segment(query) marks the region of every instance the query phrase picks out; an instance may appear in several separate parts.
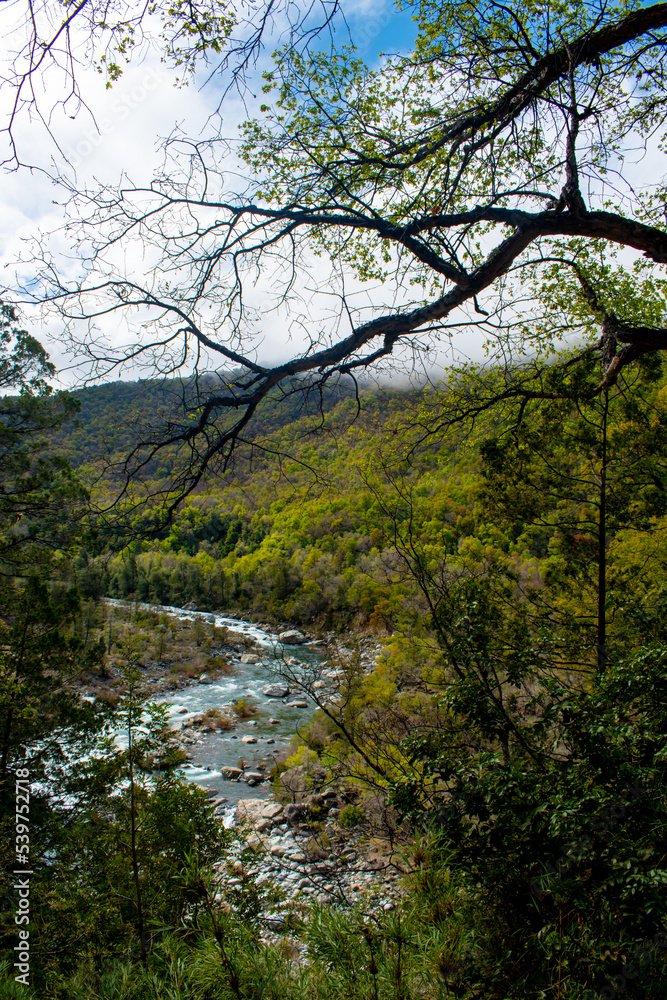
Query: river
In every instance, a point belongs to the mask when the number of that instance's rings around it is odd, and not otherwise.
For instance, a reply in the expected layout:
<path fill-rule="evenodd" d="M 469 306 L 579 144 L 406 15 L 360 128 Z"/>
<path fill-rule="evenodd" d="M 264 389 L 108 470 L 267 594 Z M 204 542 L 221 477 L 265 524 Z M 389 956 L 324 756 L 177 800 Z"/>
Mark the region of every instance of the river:
<path fill-rule="evenodd" d="M 226 617 L 218 613 L 193 611 L 171 606 L 139 604 L 138 608 L 149 610 L 185 621 L 193 621 L 197 618 L 251 640 L 261 660 L 255 664 L 240 663 L 240 652 L 234 664 L 234 673 L 219 678 L 208 684 L 194 683 L 154 700 L 168 705 L 170 721 L 173 729 L 185 729 L 192 716 L 212 708 L 223 708 L 239 698 L 248 698 L 259 707 L 258 714 L 252 719 L 238 722 L 233 731 L 206 733 L 196 736 L 199 742 L 187 748 L 192 756 L 192 763 L 183 766 L 185 777 L 201 786 L 209 793 L 227 799 L 229 815 L 238 799 L 246 797 L 264 797 L 270 795 L 270 786 L 262 784 L 252 787 L 243 782 L 225 780 L 220 770 L 226 766 L 243 766 L 247 771 L 260 764 L 271 766 L 276 755 L 287 748 L 298 727 L 309 722 L 315 706 L 299 691 L 293 689 L 288 697 L 282 699 L 268 698 L 263 695 L 263 688 L 279 681 L 278 671 L 285 657 L 292 657 L 305 665 L 319 663 L 325 659 L 323 652 L 306 646 L 279 644 L 277 635 L 247 621 Z M 257 739 L 257 744 L 242 743 L 242 737 L 251 735 Z M 305 708 L 288 707 L 295 700 L 308 702 Z M 127 606 L 126 602 L 108 599 L 109 604 Z"/>

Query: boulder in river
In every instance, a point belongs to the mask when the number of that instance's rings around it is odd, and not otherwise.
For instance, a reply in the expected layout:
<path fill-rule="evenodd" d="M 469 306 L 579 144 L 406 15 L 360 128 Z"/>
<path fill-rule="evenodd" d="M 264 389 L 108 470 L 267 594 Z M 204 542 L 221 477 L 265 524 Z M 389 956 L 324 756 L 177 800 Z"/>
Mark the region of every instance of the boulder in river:
<path fill-rule="evenodd" d="M 242 742 L 248 744 L 256 744 L 258 739 L 254 736 L 247 734 L 242 737 Z"/>
<path fill-rule="evenodd" d="M 261 811 L 261 817 L 274 820 L 278 817 L 282 815 L 283 809 L 282 805 L 279 803 L 274 801 L 265 804 Z"/>
<path fill-rule="evenodd" d="M 248 785 L 253 786 L 257 785 L 264 780 L 264 776 L 261 772 L 255 771 L 250 771 L 243 774 L 243 779 Z"/>
<path fill-rule="evenodd" d="M 284 684 L 274 684 L 263 688 L 263 694 L 265 697 L 276 698 L 280 699 L 289 696 L 290 692 L 290 688 Z"/>
<path fill-rule="evenodd" d="M 204 673 L 199 676 L 198 681 L 201 684 L 209 684 L 213 683 L 211 678 L 208 674 Z"/>
<path fill-rule="evenodd" d="M 246 653 L 240 657 L 240 662 L 244 664 L 255 664 L 259 663 L 261 659 L 259 655 L 256 654 Z"/>
<path fill-rule="evenodd" d="M 300 645 L 306 642 L 306 636 L 298 630 L 293 629 L 280 633 L 278 636 L 278 641 L 283 644 L 292 645 Z"/>
<path fill-rule="evenodd" d="M 237 767 L 231 766 L 225 766 L 221 768 L 221 773 L 224 778 L 228 780 L 232 780 L 240 778 L 242 774 L 242 769 Z"/>

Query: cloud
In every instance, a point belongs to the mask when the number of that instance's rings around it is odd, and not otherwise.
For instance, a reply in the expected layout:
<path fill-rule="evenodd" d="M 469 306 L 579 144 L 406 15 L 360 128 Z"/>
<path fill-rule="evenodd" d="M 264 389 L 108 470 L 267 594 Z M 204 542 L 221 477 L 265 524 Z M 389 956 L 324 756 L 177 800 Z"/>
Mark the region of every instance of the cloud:
<path fill-rule="evenodd" d="M 86 196 L 68 205 L 67 185 L 56 185 L 51 178 L 61 174 L 72 188 L 84 192 L 120 184 L 147 186 L 163 166 L 162 141 L 176 130 L 186 136 L 209 137 L 222 133 L 234 141 L 240 124 L 255 112 L 261 98 L 261 71 L 270 61 L 265 54 L 243 98 L 231 91 L 221 105 L 221 80 L 200 74 L 189 87 L 174 87 L 174 73 L 162 62 L 159 48 L 147 45 L 110 90 L 101 75 L 83 65 L 78 72 L 84 107 L 73 106 L 59 78 L 46 78 L 41 96 L 51 101 L 52 112 L 46 123 L 34 117 L 18 122 L 16 137 L 25 160 L 40 168 L 32 171 L 19 170 L 6 178 L 0 197 L 0 259 L 5 287 L 34 283 L 35 268 L 29 262 L 31 240 L 42 252 L 55 254 L 61 275 L 72 281 L 81 273 L 83 259 L 90 246 L 73 244 L 72 213 L 86 213 Z M 379 287 L 338 272 L 334 264 L 305 251 L 299 261 L 299 281 L 279 303 L 287 272 L 266 259 L 260 272 L 249 281 L 244 295 L 248 315 L 240 330 L 249 356 L 275 365 L 298 353 L 313 349 L 313 340 L 326 341 L 349 332 L 350 318 L 356 323 L 376 317 L 381 311 L 407 307 L 416 288 Z M 364 0 L 345 9 L 353 39 L 370 61 L 381 51 L 409 46 L 416 29 L 408 11 L 396 14 L 391 4 Z M 159 265 L 159 240 L 150 245 L 138 234 L 104 255 L 122 273 L 151 285 L 151 269 Z M 48 338 L 48 347 L 64 381 L 72 381 L 86 371 L 63 334 L 63 323 L 51 315 L 41 328 L 36 313 L 26 315 L 37 335 Z M 397 351 L 393 364 L 431 368 L 452 359 L 452 349 L 447 330 L 439 335 Z M 110 348 L 137 341 L 142 319 L 135 311 L 122 320 L 117 313 L 97 319 L 93 334 Z M 223 164 L 228 192 L 242 189 L 248 181 L 234 155 L 232 141 Z M 472 327 L 459 338 L 467 355 L 480 358 L 484 335 Z M 199 318 L 217 334 L 224 330 L 219 316 L 202 308 Z M 136 368 L 127 368 L 126 377 L 148 374 Z M 83 324 L 76 325 L 77 336 L 84 338 Z"/>

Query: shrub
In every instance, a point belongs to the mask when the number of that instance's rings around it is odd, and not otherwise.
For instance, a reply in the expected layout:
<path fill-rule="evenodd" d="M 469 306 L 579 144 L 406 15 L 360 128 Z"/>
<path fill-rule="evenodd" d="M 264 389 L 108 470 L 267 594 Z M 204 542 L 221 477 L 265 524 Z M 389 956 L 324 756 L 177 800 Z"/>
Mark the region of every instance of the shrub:
<path fill-rule="evenodd" d="M 233 710 L 239 719 L 246 719 L 255 716 L 258 712 L 257 706 L 254 705 L 244 698 L 240 698 L 232 703 Z"/>
<path fill-rule="evenodd" d="M 234 673 L 234 666 L 225 656 L 215 656 L 208 659 L 205 666 L 206 671 L 214 671 L 228 675 Z"/>
<path fill-rule="evenodd" d="M 225 626 L 213 626 L 212 633 L 213 641 L 218 644 L 224 645 L 229 644 L 231 633 Z"/>
<path fill-rule="evenodd" d="M 210 730 L 215 729 L 222 731 L 228 731 L 233 728 L 234 724 L 233 720 L 219 709 L 209 709 L 204 714 L 202 722 L 202 728 Z"/>
<path fill-rule="evenodd" d="M 339 822 L 340 826 L 347 828 L 361 824 L 365 819 L 365 814 L 361 808 L 352 804 L 347 804 L 341 811 L 339 817 Z"/>

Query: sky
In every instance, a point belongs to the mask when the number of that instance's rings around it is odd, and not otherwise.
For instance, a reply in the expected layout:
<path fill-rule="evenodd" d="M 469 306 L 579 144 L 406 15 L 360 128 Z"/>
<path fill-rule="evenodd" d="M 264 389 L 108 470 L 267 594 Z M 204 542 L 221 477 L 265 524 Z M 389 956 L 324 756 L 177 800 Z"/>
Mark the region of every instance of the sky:
<path fill-rule="evenodd" d="M 144 43 L 111 89 L 91 66 L 86 34 L 75 36 L 76 74 L 86 106 L 80 107 L 66 93 L 61 72 L 48 72 L 37 95 L 37 110 L 24 111 L 15 122 L 15 136 L 21 161 L 33 166 L 4 171 L 0 188 L 0 296 L 10 297 L 19 287 L 36 288 L 35 253 L 48 252 L 56 256 L 59 274 L 71 282 L 81 274 L 82 257 L 67 226 L 74 222 L 65 187 L 52 179 L 63 174 L 79 193 L 105 186 L 148 186 L 160 163 L 162 141 L 176 131 L 198 139 L 218 134 L 234 141 L 240 126 L 266 98 L 261 91 L 262 71 L 271 66 L 270 52 L 279 40 L 277 33 L 271 39 L 243 94 L 230 90 L 220 105 L 221 81 L 204 68 L 188 87 L 174 85 L 174 72 L 162 62 L 159 45 Z M 341 304 L 341 284 L 332 283 L 328 263 L 313 256 L 305 259 L 300 288 L 287 309 L 272 310 L 276 279 L 267 266 L 246 289 L 246 298 L 255 309 L 255 320 L 244 329 L 244 338 L 254 338 L 254 359 L 271 366 L 301 353 L 320 330 L 341 336 L 349 332 L 348 316 Z M 343 0 L 349 33 L 361 56 L 371 68 L 380 64 L 381 54 L 409 51 L 418 30 L 408 11 L 398 11 L 389 0 Z M 90 373 L 85 363 L 68 350 L 61 319 L 40 316 L 26 304 L 23 323 L 47 346 L 63 385 L 73 385 Z M 364 286 L 344 273 L 346 303 L 356 310 L 354 321 L 367 320 L 385 311 L 406 305 L 408 295 L 419 296 L 420 289 Z M 439 379 L 443 365 L 465 358 L 457 344 L 464 343 L 468 358 L 478 362 L 484 358 L 484 336 L 477 327 L 450 342 L 446 336 L 432 351 L 417 352 L 422 372 Z M 0 0 L 0 84 L 13 55 L 24 43 L 25 0 Z M 656 138 L 645 153 L 626 149 L 619 155 L 618 169 L 629 178 L 660 175 L 663 155 Z M 156 252 L 138 239 L 117 249 L 116 266 L 125 275 L 150 273 Z M 115 314 L 99 322 L 100 330 L 111 346 L 137 338 L 138 324 L 133 315 L 125 323 Z M 233 145 L 224 166 L 230 171 L 225 192 L 233 194 L 246 186 L 245 165 L 234 160 Z M 13 92 L 6 84 L 0 87 L 0 121 L 6 120 Z M 63 11 L 60 0 L 35 0 L 49 10 Z M 148 377 L 152 371 L 133 367 L 123 377 Z M 336 36 L 339 47 L 349 42 L 348 32 L 341 28 Z M 0 132 L 0 160 L 8 153 Z M 403 359 L 409 368 L 412 353 L 405 349 Z M 109 0 L 122 5 L 135 0 Z M 80 341 L 83 334 L 80 326 L 75 332 Z"/>
<path fill-rule="evenodd" d="M 75 276 L 80 263 L 62 227 L 67 220 L 67 192 L 50 178 L 64 172 L 80 190 L 102 184 L 116 186 L 124 177 L 137 184 L 147 184 L 160 161 L 160 142 L 177 128 L 191 137 L 211 134 L 211 117 L 219 101 L 219 85 L 215 79 L 207 83 L 204 71 L 188 87 L 175 87 L 173 72 L 161 62 L 157 47 L 145 46 L 109 91 L 103 77 L 87 66 L 86 38 L 82 36 L 77 41 L 82 62 L 76 72 L 87 107 L 77 107 L 71 99 L 62 106 L 62 75 L 53 71 L 46 76 L 38 107 L 44 112 L 41 120 L 34 112 L 18 117 L 15 133 L 21 160 L 33 166 L 5 172 L 0 187 L 0 286 L 10 290 L 33 279 L 35 242 L 57 254 L 63 274 Z M 381 52 L 406 51 L 416 36 L 416 25 L 408 12 L 396 10 L 387 0 L 350 3 L 346 15 L 350 33 L 359 53 L 370 66 L 377 64 Z M 74 384 L 83 371 L 65 350 L 59 322 L 46 321 L 27 305 L 24 309 L 25 322 L 46 345 L 64 384 Z M 232 92 L 223 100 L 221 128 L 226 136 L 235 137 L 239 124 L 253 112 L 253 104 L 261 98 L 261 70 L 269 64 L 266 56 L 243 98 Z M 274 316 L 266 324 L 259 350 L 271 364 L 284 359 L 298 349 L 298 323 L 289 328 Z M 24 0 L 4 0 L 0 5 L 2 59 L 6 62 L 23 41 Z M 0 114 L 6 117 L 12 90 L 4 86 L 0 95 Z M 349 41 L 346 31 L 336 33 L 341 45 Z"/>

